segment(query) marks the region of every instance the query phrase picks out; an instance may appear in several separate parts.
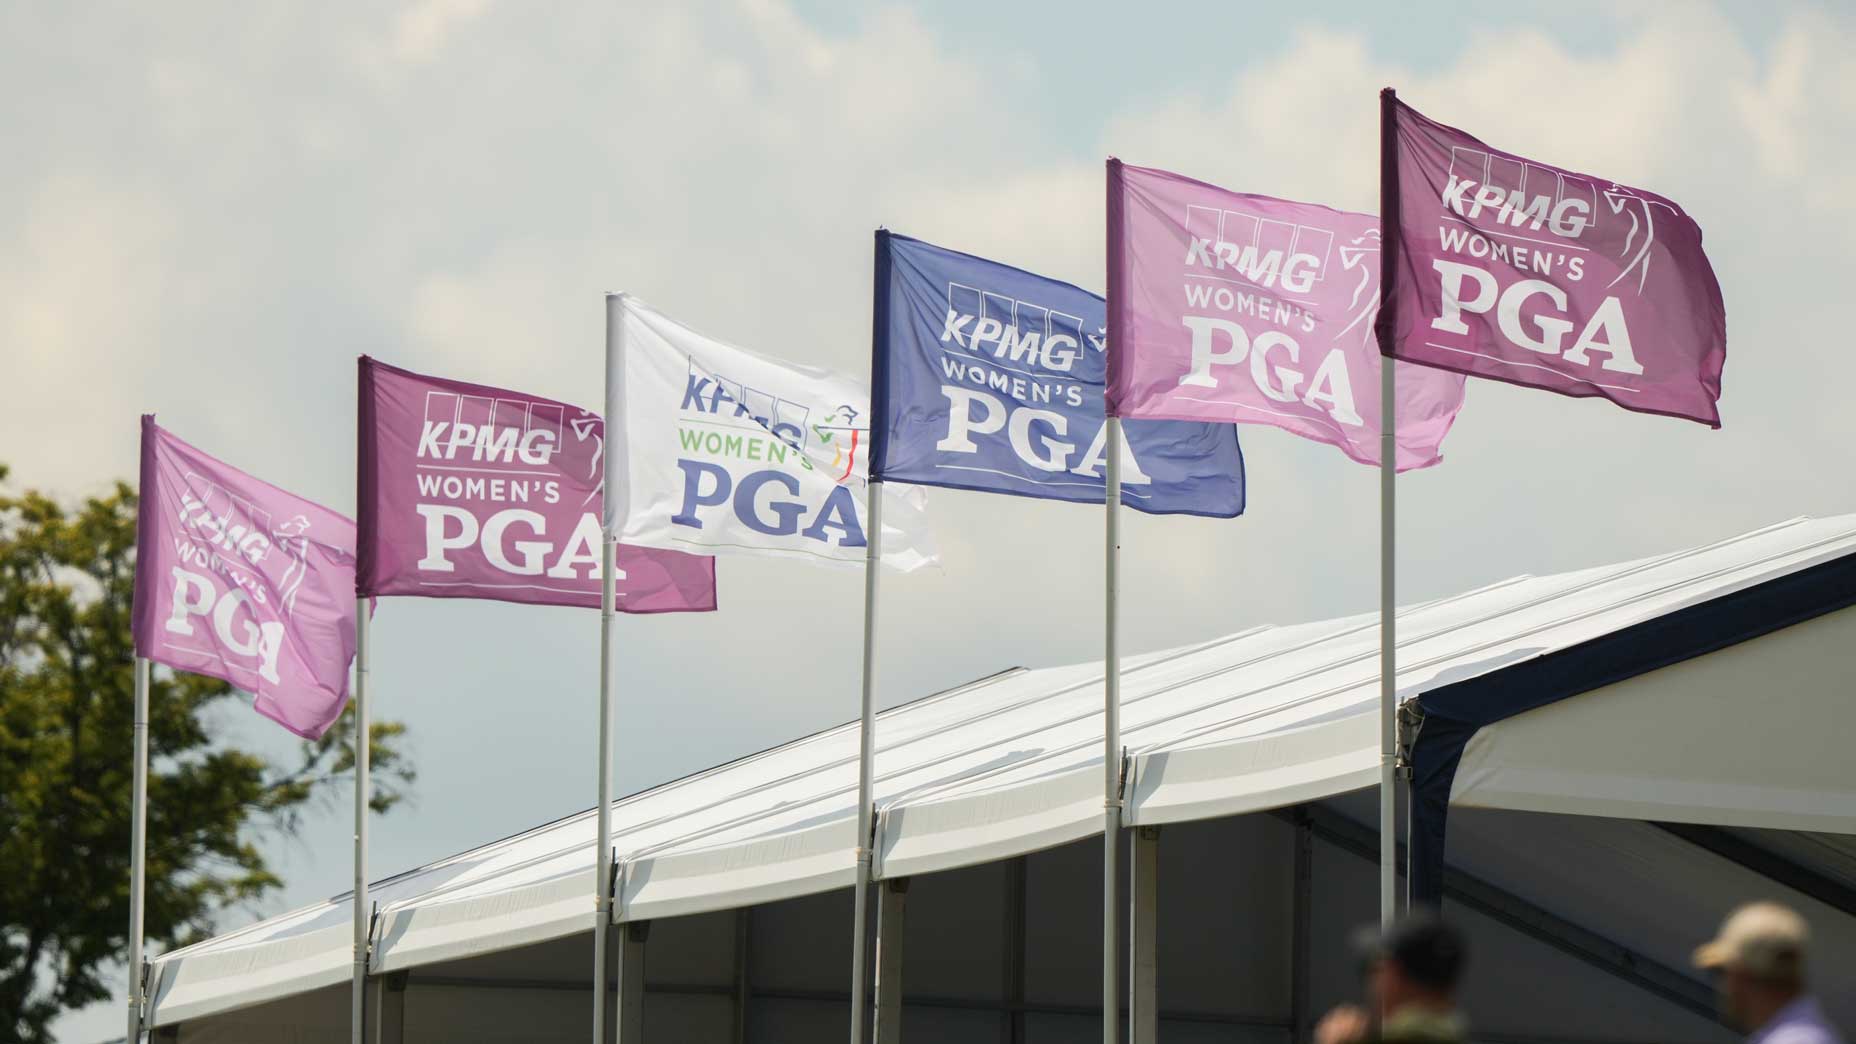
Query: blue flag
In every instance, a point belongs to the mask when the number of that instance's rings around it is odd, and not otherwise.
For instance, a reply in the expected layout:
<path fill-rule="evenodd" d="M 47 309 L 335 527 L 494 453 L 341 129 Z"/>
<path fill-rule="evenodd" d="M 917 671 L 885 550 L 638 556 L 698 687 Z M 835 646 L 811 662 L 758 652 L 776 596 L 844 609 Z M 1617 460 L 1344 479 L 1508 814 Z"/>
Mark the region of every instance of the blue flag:
<path fill-rule="evenodd" d="M 881 230 L 877 233 L 871 477 L 910 483 L 1100 504 L 1105 497 L 1105 300 L 1076 286 Z M 1235 517 L 1245 505 L 1243 461 L 1234 425 L 1172 421 L 1123 420 L 1122 502 L 1145 512 Z"/>

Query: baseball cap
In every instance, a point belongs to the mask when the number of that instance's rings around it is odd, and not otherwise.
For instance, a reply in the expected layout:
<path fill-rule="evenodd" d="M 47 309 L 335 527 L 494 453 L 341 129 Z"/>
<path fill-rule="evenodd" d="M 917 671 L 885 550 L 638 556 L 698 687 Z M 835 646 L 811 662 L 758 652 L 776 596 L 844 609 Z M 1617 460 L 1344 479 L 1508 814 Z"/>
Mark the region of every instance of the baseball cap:
<path fill-rule="evenodd" d="M 1801 974 L 1809 936 L 1808 926 L 1801 916 L 1789 908 L 1774 902 L 1754 902 L 1739 907 L 1724 921 L 1716 937 L 1696 949 L 1692 958 L 1696 967 L 1711 970 L 1731 967 L 1760 978 L 1791 978 Z"/>
<path fill-rule="evenodd" d="M 1355 939 L 1355 949 L 1365 961 L 1384 960 L 1396 965 L 1414 982 L 1433 989 L 1445 991 L 1452 990 L 1460 977 L 1466 956 L 1466 944 L 1460 933 L 1433 914 L 1420 911 L 1403 918 L 1382 933 L 1372 928 L 1362 929 Z"/>

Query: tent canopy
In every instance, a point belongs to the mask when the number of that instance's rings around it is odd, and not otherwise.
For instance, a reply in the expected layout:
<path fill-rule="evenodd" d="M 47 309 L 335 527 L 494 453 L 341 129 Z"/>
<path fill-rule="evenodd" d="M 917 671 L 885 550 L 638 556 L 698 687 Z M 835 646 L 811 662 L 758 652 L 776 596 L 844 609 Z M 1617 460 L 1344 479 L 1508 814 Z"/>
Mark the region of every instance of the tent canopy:
<path fill-rule="evenodd" d="M 1829 835 L 1856 832 L 1856 788 L 1834 743 L 1856 720 L 1834 686 L 1834 653 L 1856 638 L 1856 610 L 1823 610 L 1815 619 L 1783 621 L 1744 642 L 1567 699 L 1570 691 L 1472 731 L 1453 775 L 1450 800 L 1462 806 L 1654 817 L 1724 827 L 1800 826 Z M 1124 659 L 1122 720 L 1130 827 L 1207 819 L 1327 799 L 1377 784 L 1378 617 L 1370 614 L 1291 626 L 1257 628 L 1213 641 Z M 1008 670 L 881 713 L 876 728 L 877 876 L 894 877 L 950 870 L 1055 847 L 1101 831 L 1101 664 Z M 854 869 L 857 732 L 854 722 L 617 801 L 612 824 L 621 864 L 615 917 L 626 922 L 720 910 L 850 887 Z M 1788 522 L 1690 551 L 1554 576 L 1522 577 L 1399 610 L 1398 686 L 1401 701 L 1478 682 L 1493 692 L 1530 665 L 1773 581 L 1841 561 L 1856 563 L 1856 516 Z M 379 882 L 371 970 L 384 973 L 586 932 L 594 887 L 594 816 L 591 810 Z M 349 896 L 343 895 L 162 956 L 153 964 L 152 1022 L 171 1024 L 344 982 L 350 974 Z M 1791 747 L 1739 742 L 1721 756 L 1701 755 L 1729 736 L 1765 736 L 1778 729 L 1814 740 Z M 1804 663 L 1807 684 L 1744 688 Z"/>

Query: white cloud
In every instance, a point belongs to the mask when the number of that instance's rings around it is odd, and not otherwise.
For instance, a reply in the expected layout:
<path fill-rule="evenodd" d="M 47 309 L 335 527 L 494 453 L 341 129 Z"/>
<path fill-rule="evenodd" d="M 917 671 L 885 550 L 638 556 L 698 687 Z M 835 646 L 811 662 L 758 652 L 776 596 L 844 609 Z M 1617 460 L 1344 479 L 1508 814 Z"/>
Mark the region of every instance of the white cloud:
<path fill-rule="evenodd" d="M 426 62 L 436 57 L 450 35 L 482 15 L 490 0 L 421 0 L 406 8 L 399 17 L 394 31 L 394 49 L 398 57 L 407 62 Z"/>

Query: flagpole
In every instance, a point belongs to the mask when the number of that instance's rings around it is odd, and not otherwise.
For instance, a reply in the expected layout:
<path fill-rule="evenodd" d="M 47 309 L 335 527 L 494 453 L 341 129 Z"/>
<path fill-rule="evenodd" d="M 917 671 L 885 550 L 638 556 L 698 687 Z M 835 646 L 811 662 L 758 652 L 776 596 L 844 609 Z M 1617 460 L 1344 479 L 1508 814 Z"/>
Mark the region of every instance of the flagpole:
<path fill-rule="evenodd" d="M 1396 384 L 1394 360 L 1393 292 L 1395 243 L 1398 233 L 1398 190 L 1395 129 L 1396 101 L 1393 89 L 1388 87 L 1381 94 L 1381 179 L 1380 308 L 1376 323 L 1381 359 L 1380 536 L 1380 717 L 1381 751 L 1379 810 L 1380 852 L 1380 918 L 1382 927 L 1390 927 L 1396 916 L 1396 771 L 1397 749 L 1396 720 L 1396 661 L 1395 606 L 1396 524 L 1395 495 L 1396 467 Z"/>
<path fill-rule="evenodd" d="M 598 759 L 598 780 L 595 924 L 594 940 L 593 1043 L 604 1044 L 607 1035 L 606 1014 L 608 939 L 613 900 L 611 819 L 613 743 L 612 726 L 612 649 L 614 633 L 616 590 L 615 563 L 617 523 L 613 511 L 615 501 L 613 455 L 615 442 L 612 434 L 621 408 L 615 382 L 615 364 L 622 350 L 622 324 L 623 295 L 606 295 L 605 459 L 602 504 L 602 532 Z"/>
<path fill-rule="evenodd" d="M 364 1044 L 365 989 L 368 966 L 369 925 L 367 858 L 367 816 L 370 799 L 370 753 L 371 739 L 369 697 L 369 599 L 356 596 L 355 719 L 355 774 L 353 928 L 353 954 L 351 1038 L 353 1044 Z"/>
<path fill-rule="evenodd" d="M 127 1026 L 127 1043 L 135 1044 L 140 1041 L 144 1014 L 146 983 L 143 972 L 146 853 L 146 822 L 149 727 L 148 693 L 150 677 L 150 662 L 138 654 L 133 661 L 133 758 L 131 865 L 129 943 L 129 978 Z"/>
<path fill-rule="evenodd" d="M 1116 1044 L 1119 1039 L 1119 957 L 1117 909 L 1118 845 L 1122 816 L 1119 706 L 1120 702 L 1119 637 L 1119 511 L 1121 503 L 1121 426 L 1119 417 L 1108 416 L 1105 447 L 1107 456 L 1105 550 L 1104 771 L 1104 826 L 1102 932 L 1102 1027 L 1104 1044 Z"/>
<path fill-rule="evenodd" d="M 882 515 L 882 480 L 873 478 L 868 484 L 862 671 L 861 688 L 857 834 L 853 924 L 851 1006 L 851 1043 L 862 1044 L 865 1037 L 868 968 L 867 953 L 868 898 L 872 873 L 874 835 L 873 824 L 874 720 L 874 637 L 881 551 Z M 884 422 L 882 416 L 873 416 L 872 425 Z"/>

